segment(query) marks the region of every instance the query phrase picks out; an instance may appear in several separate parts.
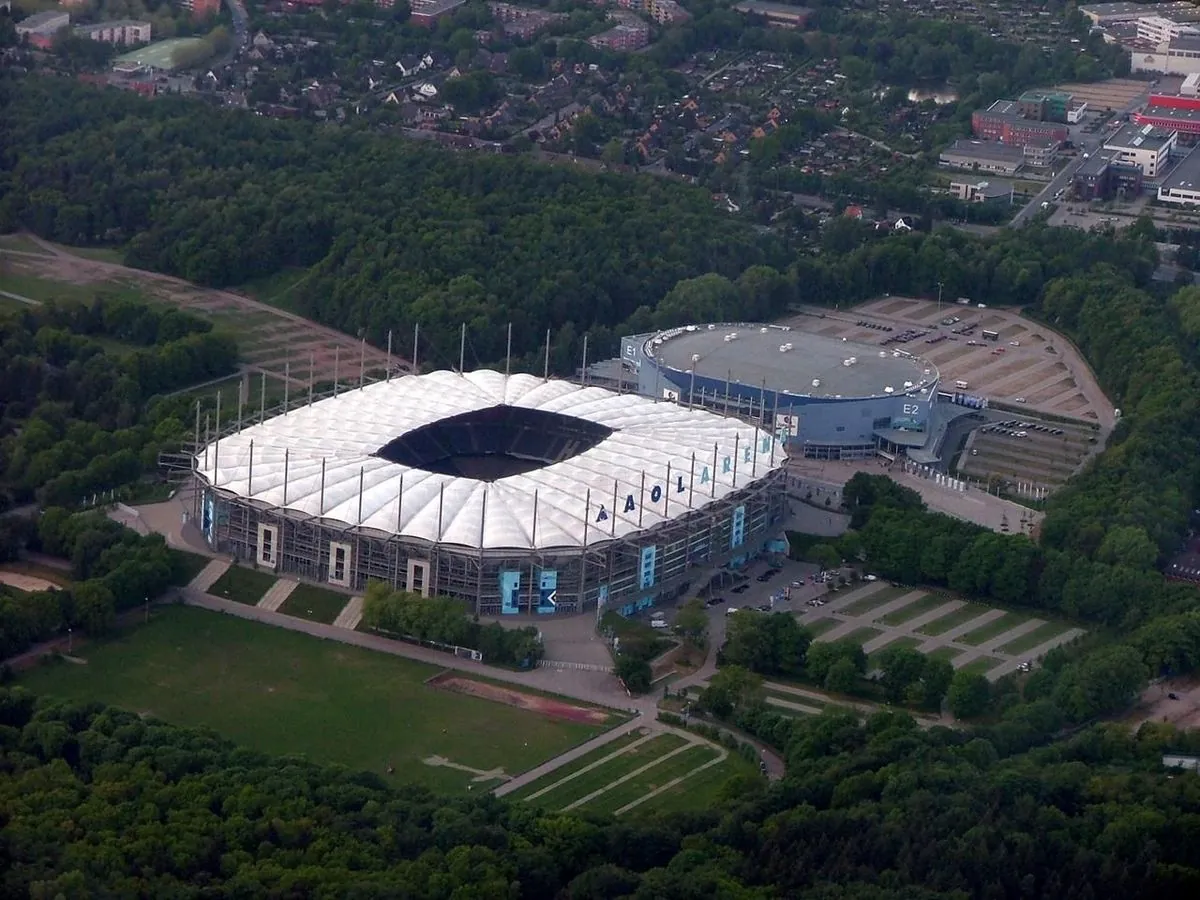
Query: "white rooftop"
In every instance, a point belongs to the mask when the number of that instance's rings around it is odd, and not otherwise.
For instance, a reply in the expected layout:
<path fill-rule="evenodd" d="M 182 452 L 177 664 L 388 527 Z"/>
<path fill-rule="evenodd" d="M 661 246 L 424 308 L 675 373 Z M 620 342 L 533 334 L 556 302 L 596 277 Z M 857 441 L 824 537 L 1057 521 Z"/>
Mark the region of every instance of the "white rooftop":
<path fill-rule="evenodd" d="M 485 370 L 462 374 L 444 371 L 376 383 L 289 412 L 208 445 L 196 457 L 197 474 L 219 490 L 267 507 L 279 507 L 338 526 L 357 526 L 390 535 L 483 549 L 579 548 L 635 533 L 705 506 L 764 477 L 784 463 L 784 453 L 765 433 L 742 421 L 661 401 L 563 382 Z M 432 472 L 388 461 L 375 453 L 399 436 L 447 418 L 499 406 L 513 406 L 574 417 L 605 426 L 613 432 L 579 455 L 531 471 L 489 481 Z"/>

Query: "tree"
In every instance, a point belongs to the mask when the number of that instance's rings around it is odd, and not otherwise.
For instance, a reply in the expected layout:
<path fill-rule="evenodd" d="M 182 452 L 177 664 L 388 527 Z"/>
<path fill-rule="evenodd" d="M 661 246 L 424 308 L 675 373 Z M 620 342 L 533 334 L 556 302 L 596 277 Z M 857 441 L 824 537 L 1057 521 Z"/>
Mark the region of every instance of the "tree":
<path fill-rule="evenodd" d="M 928 709 L 935 710 L 940 708 L 955 675 L 955 671 L 949 660 L 927 657 L 921 679 L 922 694 L 920 704 Z"/>
<path fill-rule="evenodd" d="M 631 693 L 642 694 L 650 689 L 652 682 L 652 670 L 649 662 L 642 658 L 621 653 L 617 656 L 615 672 Z"/>
<path fill-rule="evenodd" d="M 862 673 L 851 658 L 841 656 L 829 667 L 823 680 L 823 685 L 828 691 L 844 694 L 853 694 L 858 688 Z"/>
<path fill-rule="evenodd" d="M 108 631 L 112 624 L 115 614 L 115 605 L 113 596 L 106 586 L 98 580 L 89 580 L 76 583 L 71 590 L 74 606 L 76 623 L 90 634 L 102 634 Z"/>
<path fill-rule="evenodd" d="M 892 703 L 902 702 L 909 687 L 919 682 L 924 671 L 926 660 L 925 656 L 911 647 L 895 647 L 884 650 L 880 655 L 879 666 L 882 674 L 880 679 L 888 699 Z"/>
<path fill-rule="evenodd" d="M 957 719 L 970 719 L 978 717 L 988 710 L 990 699 L 990 688 L 989 683 L 983 674 L 961 670 L 954 673 L 947 695 L 947 702 L 951 712 Z"/>
<path fill-rule="evenodd" d="M 694 597 L 680 608 L 675 619 L 675 626 L 685 641 L 697 647 L 702 647 L 706 644 L 709 621 L 706 609 L 702 601 Z"/>
<path fill-rule="evenodd" d="M 738 710 L 752 705 L 762 700 L 762 677 L 738 665 L 725 665 L 709 681 L 708 685 L 700 694 L 700 705 L 719 718 L 726 718 Z"/>

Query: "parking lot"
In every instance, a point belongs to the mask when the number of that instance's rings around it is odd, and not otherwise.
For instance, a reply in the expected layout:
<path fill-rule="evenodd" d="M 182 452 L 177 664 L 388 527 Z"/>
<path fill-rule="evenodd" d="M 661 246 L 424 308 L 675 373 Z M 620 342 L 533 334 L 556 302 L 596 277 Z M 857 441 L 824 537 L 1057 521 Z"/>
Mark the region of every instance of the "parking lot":
<path fill-rule="evenodd" d="M 992 421 L 973 431 L 968 437 L 957 465 L 957 473 L 982 480 L 997 476 L 1009 482 L 1051 489 L 1059 487 L 1067 480 L 1098 441 L 1097 433 L 1087 426 L 1039 419 L 1036 415 L 1001 418 L 997 421 Z"/>
<path fill-rule="evenodd" d="M 885 297 L 837 314 L 815 309 L 812 314 L 800 315 L 787 322 L 797 329 L 892 348 L 901 348 L 938 366 L 943 390 L 954 391 L 958 382 L 966 383 L 964 392 L 1035 411 L 1112 427 L 1112 408 L 1088 368 L 1069 343 L 1050 330 L 1009 311 L 964 304 L 948 298 L 942 303 L 915 298 Z"/>

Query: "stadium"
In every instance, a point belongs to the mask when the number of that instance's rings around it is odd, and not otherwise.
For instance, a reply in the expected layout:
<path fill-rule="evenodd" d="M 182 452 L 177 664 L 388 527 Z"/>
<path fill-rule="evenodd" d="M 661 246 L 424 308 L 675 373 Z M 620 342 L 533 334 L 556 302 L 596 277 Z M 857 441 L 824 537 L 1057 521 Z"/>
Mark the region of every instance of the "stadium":
<path fill-rule="evenodd" d="M 782 448 L 768 432 L 736 418 L 594 386 L 488 371 L 459 373 L 441 371 L 369 384 L 286 412 L 203 443 L 191 463 L 199 483 L 197 516 L 208 546 L 264 568 L 359 591 L 373 578 L 416 593 L 452 596 L 469 602 L 479 614 L 554 614 L 610 606 L 627 613 L 683 594 L 702 566 L 712 568 L 777 547 L 784 507 Z"/>
<path fill-rule="evenodd" d="M 817 459 L 857 459 L 906 453 L 914 455 L 934 439 L 939 374 L 935 364 L 900 349 L 874 346 L 799 331 L 782 325 L 726 323 L 691 326 L 622 338 L 621 366 L 641 396 L 682 400 L 687 405 L 743 417 L 772 429 L 793 455 Z"/>

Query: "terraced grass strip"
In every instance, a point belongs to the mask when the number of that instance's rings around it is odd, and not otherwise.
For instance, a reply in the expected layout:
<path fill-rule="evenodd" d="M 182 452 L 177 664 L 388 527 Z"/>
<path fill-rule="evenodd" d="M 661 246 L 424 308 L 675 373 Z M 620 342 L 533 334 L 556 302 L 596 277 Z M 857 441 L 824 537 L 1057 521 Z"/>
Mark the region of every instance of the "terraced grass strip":
<path fill-rule="evenodd" d="M 581 807 L 590 811 L 612 813 L 677 778 L 693 771 L 702 765 L 720 757 L 720 751 L 710 746 L 702 745 L 692 747 L 666 760 L 643 773 L 601 794 Z"/>
<path fill-rule="evenodd" d="M 882 630 L 867 626 L 856 629 L 839 640 L 844 641 L 864 644 L 883 633 Z"/>
<path fill-rule="evenodd" d="M 867 670 L 869 672 L 879 667 L 879 659 L 883 653 L 894 648 L 907 647 L 912 648 L 920 645 L 923 641 L 919 638 L 908 636 L 901 636 L 889 642 L 884 646 L 868 655 Z"/>
<path fill-rule="evenodd" d="M 935 649 L 926 655 L 931 659 L 944 659 L 950 661 L 961 655 L 962 651 L 952 646 L 945 645 Z"/>
<path fill-rule="evenodd" d="M 985 674 L 1003 661 L 993 657 L 984 657 L 980 657 L 963 666 L 960 671 L 971 673 Z"/>
<path fill-rule="evenodd" d="M 631 809 L 624 811 L 620 815 L 632 816 L 643 814 L 659 814 L 683 811 L 711 809 L 722 799 L 724 786 L 732 777 L 740 775 L 758 775 L 757 767 L 738 754 L 732 753 L 721 762 L 690 774 L 684 781 L 669 788 Z"/>
<path fill-rule="evenodd" d="M 642 761 L 639 765 L 606 782 L 602 782 L 592 790 L 583 794 L 562 808 L 564 812 L 583 806 L 599 795 L 607 792 L 628 780 L 635 778 L 677 756 L 687 752 L 695 745 L 691 742 L 684 742 L 684 744 L 664 754 L 659 754 L 650 759 Z"/>
<path fill-rule="evenodd" d="M 1028 620 L 1028 616 L 1013 612 L 1006 612 L 1003 616 L 988 623 L 977 629 L 959 637 L 957 642 L 971 646 L 978 646 L 1001 635 L 1024 622 Z"/>
<path fill-rule="evenodd" d="M 597 762 L 620 752 L 638 741 L 646 740 L 646 736 L 635 730 L 619 737 L 560 767 L 507 795 L 508 799 L 522 800 L 561 782 L 566 778 Z"/>
<path fill-rule="evenodd" d="M 1062 622 L 1048 622 L 1001 647 L 997 648 L 999 652 L 1015 655 L 1019 655 L 1033 649 L 1054 638 L 1071 630 L 1072 626 Z"/>
<path fill-rule="evenodd" d="M 906 606 L 891 612 L 879 619 L 882 624 L 893 626 L 899 625 L 934 609 L 947 602 L 944 597 L 931 594 L 927 594 Z"/>
<path fill-rule="evenodd" d="M 859 616 L 900 597 L 911 591 L 906 588 L 889 586 L 854 601 L 837 611 L 842 614 L 849 616 Z"/>
<path fill-rule="evenodd" d="M 966 605 L 924 625 L 917 629 L 920 634 L 931 636 L 938 636 L 970 621 L 987 612 L 989 607 L 975 603 L 967 603 Z"/>
<path fill-rule="evenodd" d="M 827 632 L 841 623 L 838 620 L 830 618 L 822 618 L 807 622 L 802 623 L 802 627 L 809 631 L 815 638 Z"/>
<path fill-rule="evenodd" d="M 342 610 L 351 599 L 348 595 L 311 585 L 302 583 L 297 585 L 279 608 L 279 612 L 292 616 L 331 625 Z"/>
<path fill-rule="evenodd" d="M 560 784 L 555 784 L 539 796 L 530 795 L 529 800 L 537 805 L 556 809 L 561 808 L 593 792 L 620 777 L 639 768 L 648 762 L 687 744 L 684 739 L 674 734 L 661 734 L 644 743 L 586 771 L 580 771 L 567 779 L 559 778 Z"/>

